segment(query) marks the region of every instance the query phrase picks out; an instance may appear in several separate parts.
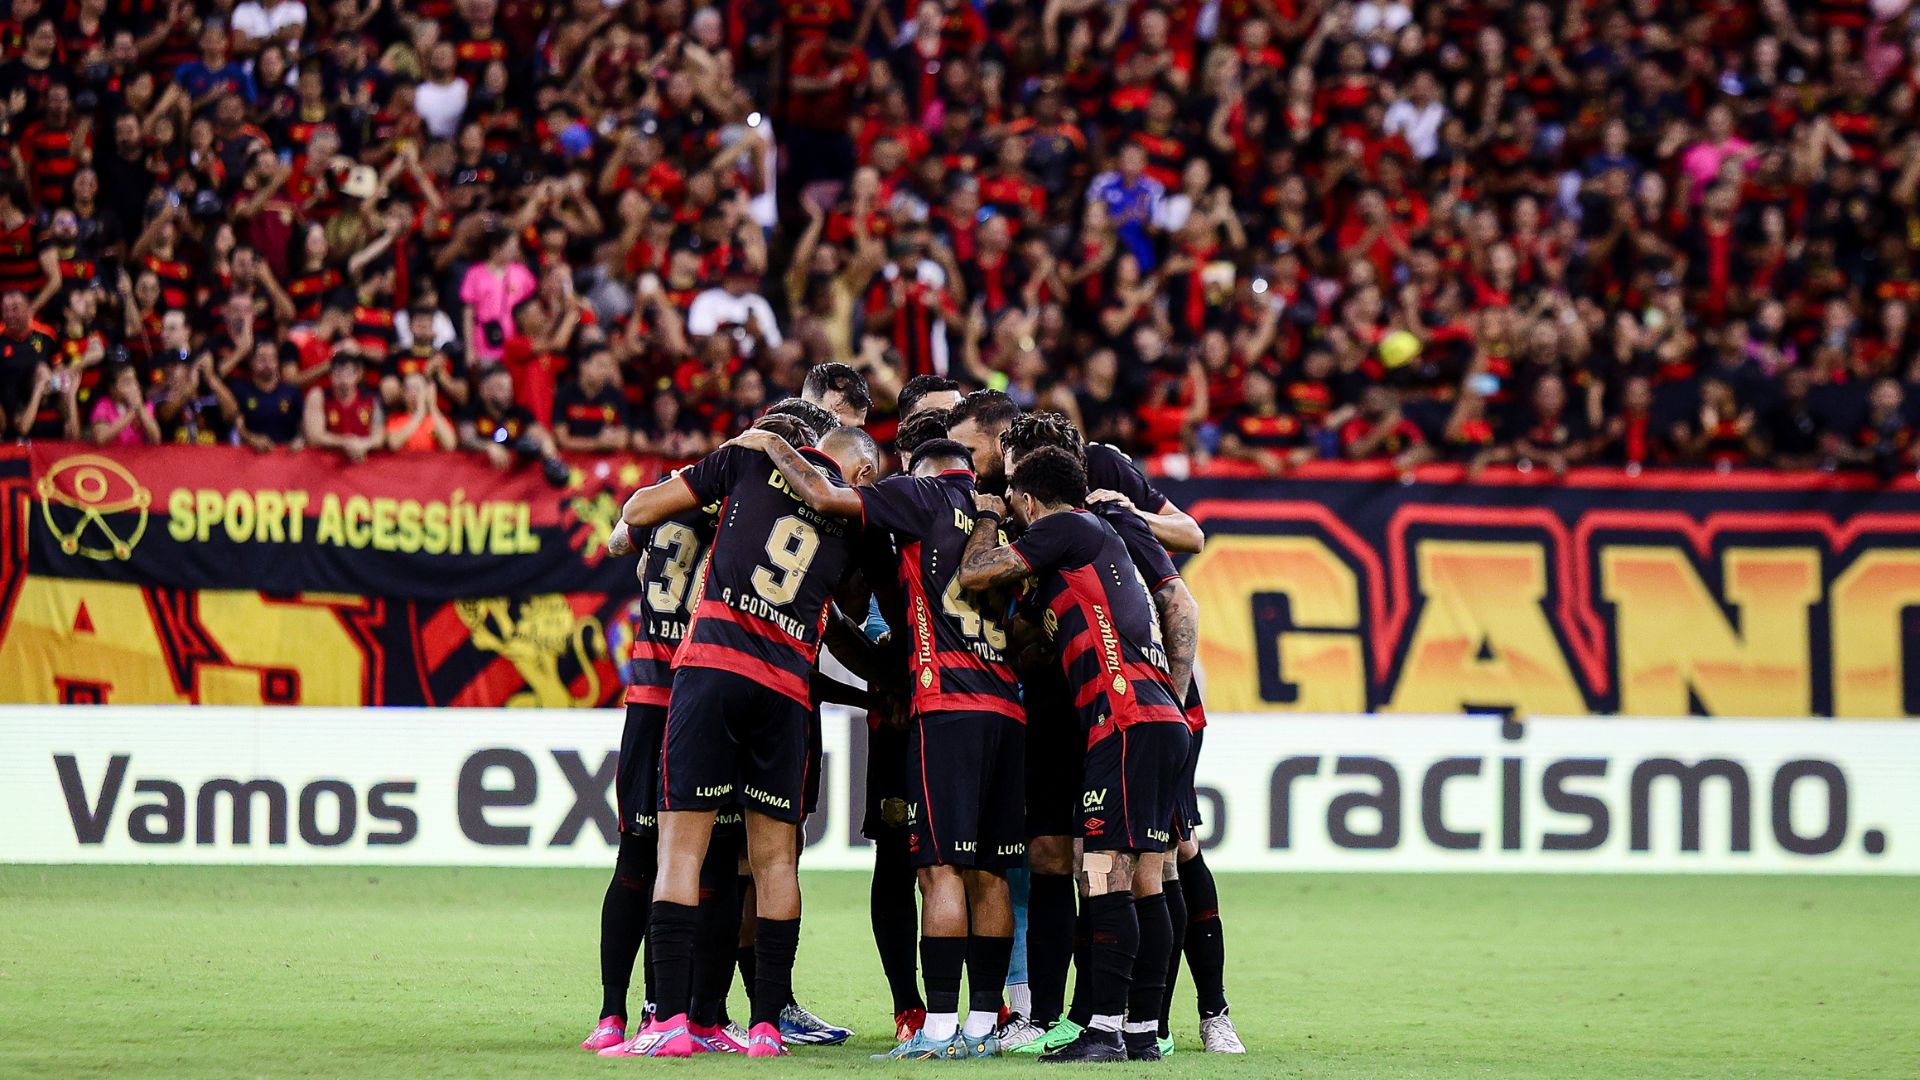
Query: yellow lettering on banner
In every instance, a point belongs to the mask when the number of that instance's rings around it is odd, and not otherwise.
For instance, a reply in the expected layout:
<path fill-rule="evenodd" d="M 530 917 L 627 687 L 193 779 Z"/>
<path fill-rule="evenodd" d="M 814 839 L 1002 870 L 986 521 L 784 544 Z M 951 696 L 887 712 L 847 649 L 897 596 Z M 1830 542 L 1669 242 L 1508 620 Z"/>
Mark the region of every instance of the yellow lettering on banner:
<path fill-rule="evenodd" d="M 22 580 L 4 637 L 0 637 L 0 670 L 7 700 L 22 703 L 60 703 L 62 683 L 95 686 L 108 704 L 184 704 L 189 700 L 176 687 L 142 590 L 131 584 L 27 576 Z"/>
<path fill-rule="evenodd" d="M 1812 707 L 1808 607 L 1820 598 L 1821 583 L 1818 553 L 1806 548 L 1730 548 L 1722 558 L 1723 592 L 1727 605 L 1739 611 L 1737 630 L 1698 575 L 1687 552 L 1669 547 L 1622 545 L 1609 547 L 1601 553 L 1602 592 L 1615 609 L 1621 713 L 1645 715 L 1688 715 L 1689 689 L 1711 716 L 1806 716 Z"/>
<path fill-rule="evenodd" d="M 421 505 L 415 500 L 409 499 L 401 502 L 398 508 L 396 523 L 396 543 L 399 550 L 410 554 L 418 552 L 421 546 Z"/>
<path fill-rule="evenodd" d="M 256 537 L 263 541 L 278 543 L 284 542 L 286 538 L 283 520 L 286 508 L 285 499 L 279 491 L 263 490 L 258 492 L 255 499 L 258 521 L 255 530 Z"/>
<path fill-rule="evenodd" d="M 308 492 L 296 490 L 286 492 L 285 496 L 289 523 L 288 541 L 296 544 L 301 543 L 304 535 L 305 511 L 310 499 Z"/>
<path fill-rule="evenodd" d="M 351 495 L 344 501 L 344 537 L 346 545 L 356 549 L 365 549 L 369 544 L 371 505 L 366 497 L 358 495 Z"/>
<path fill-rule="evenodd" d="M 476 554 L 482 552 L 485 546 L 487 524 L 479 505 L 463 502 L 463 492 L 455 491 L 455 514 L 458 529 L 462 535 L 456 538 L 454 549 L 455 554 L 461 553 L 463 539 L 465 550 Z"/>
<path fill-rule="evenodd" d="M 316 543 L 340 546 L 345 544 L 345 535 L 341 505 L 338 496 L 330 492 L 323 496 L 316 535 Z"/>
<path fill-rule="evenodd" d="M 514 551 L 521 554 L 537 553 L 540 549 L 540 538 L 532 532 L 530 522 L 531 513 L 529 505 L 524 502 L 517 504 L 516 511 L 515 542 Z"/>
<path fill-rule="evenodd" d="M 392 551 L 397 549 L 397 540 L 395 534 L 397 507 L 397 501 L 389 497 L 376 497 L 372 502 L 372 547 L 379 551 Z"/>
<path fill-rule="evenodd" d="M 1841 718 L 1896 718 L 1906 716 L 1903 619 L 1904 610 L 1920 604 L 1920 551 L 1878 548 L 1864 553 L 1836 577 L 1829 592 L 1830 648 L 1833 671 L 1833 714 Z"/>
<path fill-rule="evenodd" d="M 1359 627 L 1359 586 L 1354 572 L 1320 540 L 1310 537 L 1223 534 L 1211 537 L 1205 549 L 1182 566 L 1182 574 L 1205 615 L 1200 621 L 1199 658 L 1206 675 L 1207 705 L 1217 711 L 1363 712 L 1366 707 L 1366 671 Z M 1276 642 L 1282 677 L 1298 689 L 1294 701 L 1278 703 L 1261 698 L 1255 609 L 1258 593 L 1286 596 L 1293 630 L 1280 633 Z"/>
<path fill-rule="evenodd" d="M 299 705 L 361 705 L 365 697 L 366 657 L 336 613 L 336 604 L 307 595 L 293 601 L 269 599 L 254 591 L 211 590 L 198 593 L 199 620 L 231 662 L 231 666 L 201 666 L 198 681 L 200 703 L 220 705 L 263 705 L 263 672 L 273 669 L 292 670 L 298 681 Z M 359 604 L 358 598 L 341 597 L 338 606 Z"/>
<path fill-rule="evenodd" d="M 509 519 L 504 503 L 488 503 L 486 508 L 489 520 L 489 552 L 498 555 L 511 554 L 514 549 L 516 541 L 513 531 L 513 522 Z"/>
<path fill-rule="evenodd" d="M 244 490 L 235 490 L 227 496 L 223 523 L 228 537 L 235 542 L 246 542 L 252 538 L 255 524 L 255 504 L 251 493 Z"/>
<path fill-rule="evenodd" d="M 445 554 L 448 550 L 451 537 L 448 525 L 449 509 L 445 503 L 435 502 L 427 506 L 422 516 L 423 536 L 422 550 L 430 554 Z"/>
<path fill-rule="evenodd" d="M 1468 708 L 1510 707 L 1522 713 L 1579 714 L 1587 708 L 1541 603 L 1546 594 L 1546 552 L 1536 543 L 1429 540 L 1417 544 L 1416 559 L 1422 605 L 1389 707 L 1395 711 L 1452 713 Z"/>
<path fill-rule="evenodd" d="M 193 517 L 193 498 L 191 492 L 182 488 L 176 488 L 168 495 L 168 532 L 171 538 L 177 542 L 187 542 L 193 535 L 194 528 Z"/>
<path fill-rule="evenodd" d="M 195 512 L 197 520 L 194 536 L 196 542 L 204 543 L 209 539 L 213 525 L 219 520 L 222 514 L 224 500 L 220 492 L 212 489 L 198 489 L 195 494 Z"/>

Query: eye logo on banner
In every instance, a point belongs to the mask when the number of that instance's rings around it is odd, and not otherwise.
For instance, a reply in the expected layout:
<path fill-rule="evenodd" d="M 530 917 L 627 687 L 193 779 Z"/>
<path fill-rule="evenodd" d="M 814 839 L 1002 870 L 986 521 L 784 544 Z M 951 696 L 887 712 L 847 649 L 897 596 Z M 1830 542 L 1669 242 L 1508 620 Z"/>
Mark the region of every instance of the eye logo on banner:
<path fill-rule="evenodd" d="M 101 561 L 128 560 L 145 533 L 153 494 L 126 469 L 111 459 L 90 453 L 63 458 L 41 476 L 37 485 L 43 520 L 64 553 Z M 110 522 L 108 516 L 135 512 L 130 524 Z"/>

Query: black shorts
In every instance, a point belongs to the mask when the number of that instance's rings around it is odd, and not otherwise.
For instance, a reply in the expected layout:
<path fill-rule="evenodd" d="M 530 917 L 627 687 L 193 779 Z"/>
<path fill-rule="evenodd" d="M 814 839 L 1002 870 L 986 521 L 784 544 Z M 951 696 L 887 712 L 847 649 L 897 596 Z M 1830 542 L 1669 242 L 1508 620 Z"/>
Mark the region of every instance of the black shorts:
<path fill-rule="evenodd" d="M 1089 851 L 1165 852 L 1172 843 L 1171 827 L 1181 773 L 1189 755 L 1189 733 L 1184 722 L 1146 722 L 1115 730 L 1087 750 L 1077 835 Z"/>
<path fill-rule="evenodd" d="M 816 705 L 810 712 L 807 741 L 807 761 L 803 795 L 803 810 L 805 815 L 812 815 L 818 808 L 824 752 L 822 720 L 820 710 Z"/>
<path fill-rule="evenodd" d="M 1045 698 L 1030 697 L 1027 709 L 1026 827 L 1028 837 L 1075 835 L 1075 814 L 1082 792 L 1082 770 L 1086 749 L 1086 733 L 1070 700 L 1053 701 L 1050 708 Z"/>
<path fill-rule="evenodd" d="M 919 867 L 942 865 L 998 870 L 1022 864 L 1026 852 L 1023 809 L 1025 740 L 1018 719 L 989 713 L 936 712 L 915 717 L 907 734 L 907 829 L 910 866 Z"/>
<path fill-rule="evenodd" d="M 663 750 L 660 781 L 660 810 L 714 810 L 734 804 L 779 820 L 796 823 L 801 820 L 808 762 L 807 745 L 810 708 L 745 676 L 711 668 L 689 667 L 675 669 Z"/>
<path fill-rule="evenodd" d="M 615 792 L 621 831 L 638 835 L 651 835 L 657 828 L 658 793 L 656 788 L 662 740 L 667 722 L 667 706 L 628 702 L 618 758 Z"/>
<path fill-rule="evenodd" d="M 1192 839 L 1196 829 L 1203 823 L 1199 809 L 1196 787 L 1197 764 L 1201 751 L 1205 728 L 1191 732 L 1188 752 L 1177 789 L 1174 823 L 1176 837 L 1183 842 Z"/>
<path fill-rule="evenodd" d="M 882 833 L 895 834 L 906 825 L 906 769 L 908 736 L 906 730 L 882 724 L 868 726 L 866 764 L 865 812 L 861 833 L 870 840 L 880 840 Z"/>

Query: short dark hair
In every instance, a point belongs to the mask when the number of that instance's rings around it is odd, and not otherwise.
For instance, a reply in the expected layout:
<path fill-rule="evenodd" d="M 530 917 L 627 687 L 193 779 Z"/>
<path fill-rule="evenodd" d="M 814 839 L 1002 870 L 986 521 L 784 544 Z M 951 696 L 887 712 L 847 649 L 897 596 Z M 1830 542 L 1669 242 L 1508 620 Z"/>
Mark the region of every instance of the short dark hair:
<path fill-rule="evenodd" d="M 783 414 L 765 415 L 752 426 L 757 429 L 769 431 L 777 435 L 795 449 L 813 446 L 819 437 L 816 431 L 794 416 Z"/>
<path fill-rule="evenodd" d="M 881 460 L 881 454 L 878 445 L 871 435 L 859 427 L 841 425 L 822 435 L 819 441 L 823 451 L 831 453 L 827 448 L 828 444 L 851 442 L 866 458 L 877 466 Z"/>
<path fill-rule="evenodd" d="M 1085 466 L 1062 448 L 1047 446 L 1039 449 L 1022 459 L 1012 474 L 1008 490 L 1030 495 L 1046 506 L 1083 506 L 1087 492 Z"/>
<path fill-rule="evenodd" d="M 768 408 L 764 416 L 783 415 L 798 419 L 819 434 L 823 434 L 838 426 L 838 422 L 831 412 L 820 406 L 796 397 L 790 397 L 777 402 Z"/>
<path fill-rule="evenodd" d="M 1028 455 L 1044 447 L 1052 447 L 1065 451 L 1084 464 L 1085 456 L 1084 442 L 1078 429 L 1067 416 L 1056 412 L 1035 412 L 1018 416 L 1000 437 L 1002 453 L 1013 459 L 1023 459 Z"/>
<path fill-rule="evenodd" d="M 916 406 L 929 394 L 945 392 L 959 392 L 961 386 L 955 380 L 936 375 L 918 375 L 904 383 L 898 395 L 897 402 L 897 413 L 904 418 L 911 416 Z"/>
<path fill-rule="evenodd" d="M 821 400 L 830 392 L 838 392 L 855 408 L 864 410 L 871 407 L 871 397 L 864 375 L 845 363 L 831 362 L 818 365 L 808 371 L 803 381 L 802 394 Z"/>
<path fill-rule="evenodd" d="M 924 462 L 941 461 L 964 465 L 968 469 L 972 469 L 972 453 L 966 446 L 954 440 L 943 438 L 935 438 L 922 443 L 912 455 L 915 467 Z"/>
<path fill-rule="evenodd" d="M 952 425 L 957 427 L 961 422 L 971 421 L 983 429 L 989 431 L 1005 430 L 1021 413 L 1020 406 L 1004 393 L 996 390 L 982 389 L 968 394 L 956 410 Z"/>
<path fill-rule="evenodd" d="M 919 448 L 932 441 L 945 440 L 949 433 L 950 412 L 946 410 L 930 410 L 916 416 L 900 425 L 895 440 L 896 449 L 903 455 L 913 455 L 919 453 Z"/>

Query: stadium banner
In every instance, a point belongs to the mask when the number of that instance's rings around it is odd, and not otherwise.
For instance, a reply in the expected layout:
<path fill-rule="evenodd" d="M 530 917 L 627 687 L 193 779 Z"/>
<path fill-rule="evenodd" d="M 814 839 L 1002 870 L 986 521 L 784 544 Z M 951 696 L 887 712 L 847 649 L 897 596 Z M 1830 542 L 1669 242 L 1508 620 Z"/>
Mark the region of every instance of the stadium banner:
<path fill-rule="evenodd" d="M 1386 467 L 1321 465 L 1289 481 L 1199 480 L 1161 487 L 1203 524 L 1208 543 L 1181 567 L 1202 607 L 1200 661 L 1209 674 L 1208 707 L 1226 712 L 1403 713 L 1511 712 L 1523 715 L 1587 715 L 1893 718 L 1920 713 L 1920 486 L 1909 479 L 1882 487 L 1857 476 L 1582 469 L 1559 481 L 1545 471 L 1492 473 L 1468 483 L 1454 466 L 1433 467 L 1406 484 Z"/>
<path fill-rule="evenodd" d="M 1908 717 L 1920 709 L 1920 483 L 1840 475 L 1579 469 L 1563 480 L 1505 470 L 1469 482 L 1455 466 L 1427 467 L 1408 485 L 1382 467 L 1322 463 L 1286 479 L 1162 481 L 1162 490 L 1203 522 L 1209 543 L 1181 566 L 1202 606 L 1200 655 L 1212 708 L 1221 712 Z M 467 454 L 389 456 L 350 466 L 329 454 L 261 455 L 240 448 L 113 448 L 42 443 L 0 450 L 0 701 L 22 702 L 582 707 L 617 702 L 633 587 L 630 562 L 604 559 L 600 547 L 627 493 L 662 474 L 658 460 L 579 458 L 565 488 L 549 488 L 531 465 L 499 470 Z"/>
<path fill-rule="evenodd" d="M 1208 860 L 1221 869 L 1252 871 L 1775 872 L 1920 874 L 1920 726 L 1866 722 L 1553 718 L 1216 715 L 1207 729 L 1198 775 Z M 613 857 L 618 822 L 612 791 L 621 718 L 617 711 L 12 707 L 0 710 L 0 862 L 451 864 L 607 867 Z M 865 717 L 829 707 L 821 810 L 808 819 L 805 867 L 870 868 L 872 848 L 859 833 L 865 774 Z"/>

